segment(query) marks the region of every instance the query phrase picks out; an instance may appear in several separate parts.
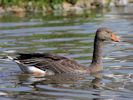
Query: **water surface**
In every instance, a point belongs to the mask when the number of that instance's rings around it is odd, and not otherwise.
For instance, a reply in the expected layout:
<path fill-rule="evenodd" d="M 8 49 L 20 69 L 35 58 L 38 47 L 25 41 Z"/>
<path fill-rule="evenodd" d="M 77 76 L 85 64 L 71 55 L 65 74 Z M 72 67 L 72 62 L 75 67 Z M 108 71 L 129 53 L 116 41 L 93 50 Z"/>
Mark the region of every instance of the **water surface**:
<path fill-rule="evenodd" d="M 22 73 L 17 65 L 13 62 L 5 60 L 0 59 L 0 99 L 3 100 L 58 100 L 133 100 L 133 52 L 133 19 L 132 6 L 124 8 L 114 8 L 110 11 L 97 11 L 90 14 L 84 15 L 62 17 L 60 16 L 44 16 L 40 14 L 34 15 L 27 15 L 24 17 L 8 16 L 0 17 L 0 55 L 3 56 L 8 54 L 4 51 L 31 52 L 47 52 L 54 53 L 68 57 L 73 59 L 84 65 L 89 66 L 92 56 L 93 45 L 93 41 L 96 29 L 100 27 L 107 27 L 111 29 L 123 40 L 119 43 L 113 43 L 107 42 L 105 43 L 103 55 L 104 71 L 103 73 L 98 73 L 94 75 L 82 75 L 84 76 L 76 75 L 59 75 L 43 77 L 39 77 L 28 75 Z"/>

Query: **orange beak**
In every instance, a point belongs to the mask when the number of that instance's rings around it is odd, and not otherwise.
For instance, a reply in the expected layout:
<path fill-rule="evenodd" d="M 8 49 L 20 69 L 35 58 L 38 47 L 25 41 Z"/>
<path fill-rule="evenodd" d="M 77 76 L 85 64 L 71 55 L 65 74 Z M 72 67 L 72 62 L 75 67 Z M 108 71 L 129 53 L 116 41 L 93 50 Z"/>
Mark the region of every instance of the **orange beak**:
<path fill-rule="evenodd" d="M 111 39 L 112 41 L 119 42 L 120 41 L 118 37 L 113 33 L 112 32 Z"/>

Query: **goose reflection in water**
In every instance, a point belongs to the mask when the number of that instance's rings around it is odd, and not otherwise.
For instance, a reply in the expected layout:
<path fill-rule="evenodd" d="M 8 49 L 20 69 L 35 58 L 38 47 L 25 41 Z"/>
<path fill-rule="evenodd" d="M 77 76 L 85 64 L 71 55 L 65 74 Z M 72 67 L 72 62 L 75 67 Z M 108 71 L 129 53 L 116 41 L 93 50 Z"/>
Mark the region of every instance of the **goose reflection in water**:
<path fill-rule="evenodd" d="M 34 76 L 34 77 L 29 75 L 23 74 L 18 75 L 19 83 L 19 85 L 25 85 L 33 88 L 34 91 L 32 92 L 37 96 L 41 95 L 44 96 L 46 95 L 53 96 L 53 95 L 56 96 L 64 95 L 69 97 L 70 96 L 75 97 L 75 95 L 79 96 L 84 96 L 88 98 L 90 98 L 90 95 L 92 95 L 91 99 L 94 96 L 93 100 L 100 100 L 101 95 L 102 96 L 100 88 L 101 90 L 102 88 L 102 83 L 101 83 L 103 75 L 102 76 L 102 72 L 99 72 L 91 75 L 87 74 L 78 75 L 70 74 L 59 74 L 52 76 L 38 77 Z M 101 100 L 105 100 L 107 99 L 103 99 Z"/>

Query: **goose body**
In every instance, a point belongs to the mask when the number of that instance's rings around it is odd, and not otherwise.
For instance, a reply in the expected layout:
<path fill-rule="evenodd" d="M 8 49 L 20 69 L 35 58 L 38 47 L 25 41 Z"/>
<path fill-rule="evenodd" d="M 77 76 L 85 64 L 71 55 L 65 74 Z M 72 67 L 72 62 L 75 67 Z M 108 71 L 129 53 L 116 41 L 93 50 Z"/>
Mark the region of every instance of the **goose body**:
<path fill-rule="evenodd" d="M 8 58 L 16 62 L 20 68 L 24 73 L 37 74 L 52 75 L 58 73 L 58 74 L 63 73 L 91 73 L 99 71 L 103 70 L 102 69 L 102 51 L 103 41 L 107 40 L 111 40 L 116 42 L 120 41 L 119 40 L 111 30 L 107 28 L 99 28 L 96 32 L 95 38 L 94 41 L 94 46 L 92 62 L 89 67 L 82 65 L 73 60 L 59 55 L 46 53 L 30 53 L 32 54 L 24 53 L 18 53 L 16 57 L 14 58 L 10 56 L 8 56 Z"/>
<path fill-rule="evenodd" d="M 19 66 L 22 71 L 28 73 L 37 73 L 35 74 L 39 73 L 46 74 L 50 75 L 48 74 L 63 73 L 69 73 L 84 72 L 86 71 L 86 67 L 77 63 L 77 62 L 71 59 L 69 59 L 65 57 L 53 54 L 43 53 L 44 54 L 38 53 L 27 54 L 21 53 L 17 53 L 18 57 L 12 59 L 19 65 Z"/>

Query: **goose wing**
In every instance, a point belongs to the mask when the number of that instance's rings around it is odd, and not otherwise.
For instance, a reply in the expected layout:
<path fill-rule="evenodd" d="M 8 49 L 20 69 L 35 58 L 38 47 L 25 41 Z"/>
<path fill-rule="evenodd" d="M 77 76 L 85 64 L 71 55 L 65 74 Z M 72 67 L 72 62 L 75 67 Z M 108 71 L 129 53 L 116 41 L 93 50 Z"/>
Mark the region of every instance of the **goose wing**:
<path fill-rule="evenodd" d="M 42 70 L 50 70 L 54 72 L 55 73 L 68 73 L 66 72 L 70 73 L 68 72 L 72 73 L 78 71 L 76 72 L 84 70 L 86 67 L 77 63 L 77 62 L 71 59 L 69 59 L 65 57 L 57 55 L 45 53 L 41 54 L 42 53 L 35 53 L 29 54 L 19 53 L 18 55 L 20 56 L 16 57 L 16 61 L 17 60 L 21 63 L 27 65 L 27 67 L 30 66 L 34 66 Z"/>

